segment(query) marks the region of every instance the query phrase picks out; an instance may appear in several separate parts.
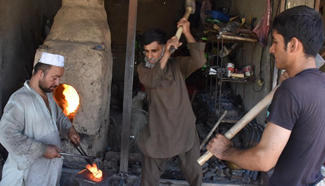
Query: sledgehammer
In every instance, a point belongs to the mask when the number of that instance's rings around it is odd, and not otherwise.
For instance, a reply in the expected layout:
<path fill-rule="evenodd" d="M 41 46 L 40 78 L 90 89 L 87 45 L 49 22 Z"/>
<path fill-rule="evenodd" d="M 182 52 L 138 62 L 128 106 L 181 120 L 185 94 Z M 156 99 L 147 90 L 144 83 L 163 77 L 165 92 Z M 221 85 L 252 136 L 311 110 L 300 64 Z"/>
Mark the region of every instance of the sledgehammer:
<path fill-rule="evenodd" d="M 185 13 L 183 17 L 183 19 L 184 17 L 187 21 L 188 19 L 190 15 L 190 14 L 194 14 L 195 10 L 195 0 L 185 0 Z M 179 40 L 183 31 L 183 28 L 181 27 L 180 26 L 177 30 L 175 35 L 177 38 Z M 173 47 L 171 47 L 169 51 L 171 52 L 169 53 L 173 53 L 176 49 Z"/>
<path fill-rule="evenodd" d="M 242 129 L 252 120 L 268 105 L 269 105 L 272 100 L 274 94 L 279 85 L 278 85 L 268 94 L 260 101 L 248 112 L 231 128 L 224 134 L 225 137 L 230 140 L 231 139 Z M 204 154 L 197 160 L 198 162 L 201 166 L 213 156 L 214 155 L 210 152 L 207 152 Z"/>

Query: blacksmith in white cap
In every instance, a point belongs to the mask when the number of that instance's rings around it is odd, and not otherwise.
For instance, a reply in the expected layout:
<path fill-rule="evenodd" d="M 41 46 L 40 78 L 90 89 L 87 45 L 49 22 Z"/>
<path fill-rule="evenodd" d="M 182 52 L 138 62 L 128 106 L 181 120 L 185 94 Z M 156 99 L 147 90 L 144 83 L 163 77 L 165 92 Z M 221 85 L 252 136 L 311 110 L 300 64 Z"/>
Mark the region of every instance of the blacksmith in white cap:
<path fill-rule="evenodd" d="M 39 61 L 35 66 L 31 79 L 25 82 L 23 87 L 13 93 L 4 109 L 4 112 L 0 122 L 0 143 L 6 148 L 9 153 L 3 168 L 0 186 L 55 186 L 59 185 L 63 160 L 60 155 L 60 136 L 67 136 L 74 144 L 80 144 L 80 138 L 78 134 L 67 117 L 63 114 L 61 109 L 55 102 L 52 94 L 53 90 L 57 87 L 64 72 L 64 57 L 60 55 L 43 52 Z"/>

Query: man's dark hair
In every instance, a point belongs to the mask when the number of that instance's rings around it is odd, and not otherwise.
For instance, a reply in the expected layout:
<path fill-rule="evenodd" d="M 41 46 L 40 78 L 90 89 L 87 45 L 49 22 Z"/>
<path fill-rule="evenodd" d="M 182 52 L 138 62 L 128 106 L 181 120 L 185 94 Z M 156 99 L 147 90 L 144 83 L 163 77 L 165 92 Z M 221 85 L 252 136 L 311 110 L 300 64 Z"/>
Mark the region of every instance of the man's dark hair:
<path fill-rule="evenodd" d="M 313 9 L 306 6 L 298 6 L 293 8 L 292 8 L 285 11 L 276 16 L 273 22 L 272 29 L 276 31 L 284 37 L 285 46 L 287 46 L 287 43 L 294 37 L 301 41 L 303 45 L 304 51 L 307 56 L 311 56 L 315 57 L 319 51 L 323 43 L 324 38 L 323 23 L 320 14 Z"/>
<path fill-rule="evenodd" d="M 39 62 L 34 66 L 34 70 L 33 74 L 35 74 L 39 71 L 42 70 L 45 75 L 47 72 L 51 67 L 51 65 L 46 64 Z"/>
<path fill-rule="evenodd" d="M 166 38 L 166 33 L 162 31 L 159 29 L 151 29 L 147 31 L 142 35 L 142 39 L 143 45 L 147 45 L 155 41 L 156 41 L 160 44 L 166 44 L 167 39 Z"/>

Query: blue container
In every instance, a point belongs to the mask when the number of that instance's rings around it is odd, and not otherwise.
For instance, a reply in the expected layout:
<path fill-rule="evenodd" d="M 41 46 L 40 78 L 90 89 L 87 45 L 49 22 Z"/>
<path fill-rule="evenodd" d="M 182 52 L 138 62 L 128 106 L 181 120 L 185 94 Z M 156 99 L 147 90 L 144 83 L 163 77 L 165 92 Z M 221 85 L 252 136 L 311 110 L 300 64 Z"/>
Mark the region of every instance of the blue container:
<path fill-rule="evenodd" d="M 227 15 L 219 11 L 213 10 L 211 11 L 209 11 L 209 16 L 214 19 L 217 19 L 223 22 L 229 22 L 230 17 Z"/>

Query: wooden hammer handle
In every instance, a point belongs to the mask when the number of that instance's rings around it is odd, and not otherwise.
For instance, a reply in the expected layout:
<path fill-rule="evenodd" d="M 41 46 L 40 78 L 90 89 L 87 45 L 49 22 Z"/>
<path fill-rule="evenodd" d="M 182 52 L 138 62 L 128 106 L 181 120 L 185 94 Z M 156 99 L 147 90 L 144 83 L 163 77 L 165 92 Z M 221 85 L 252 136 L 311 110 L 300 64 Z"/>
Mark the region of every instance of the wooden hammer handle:
<path fill-rule="evenodd" d="M 188 7 L 187 6 L 186 11 L 183 17 L 183 19 L 184 17 L 187 21 L 189 17 L 193 10 L 192 7 Z M 175 35 L 178 39 L 179 40 L 183 31 L 183 28 L 181 27 L 180 26 L 177 30 L 176 34 Z"/>
<path fill-rule="evenodd" d="M 193 9 L 192 7 L 188 7 L 187 6 L 186 11 L 183 17 L 184 18 L 187 20 L 189 17 L 193 10 Z M 183 27 L 178 27 L 178 28 L 175 35 L 177 38 L 179 40 L 183 31 Z M 171 54 L 175 52 L 176 48 L 175 48 L 172 46 L 169 50 L 169 51 Z"/>
<path fill-rule="evenodd" d="M 248 112 L 231 128 L 226 132 L 224 136 L 228 139 L 230 140 L 231 139 L 242 129 L 252 120 L 268 105 L 271 103 L 273 96 L 278 86 L 275 87 L 275 88 L 260 101 Z M 204 154 L 197 160 L 198 162 L 201 166 L 213 156 L 214 155 L 210 152 L 208 151 Z"/>

